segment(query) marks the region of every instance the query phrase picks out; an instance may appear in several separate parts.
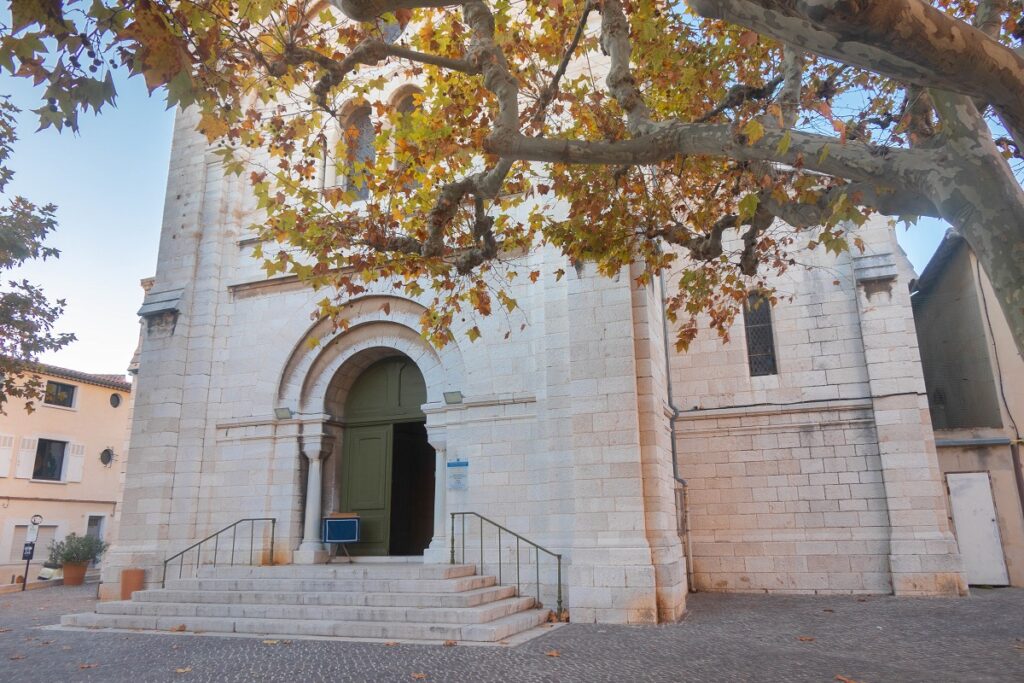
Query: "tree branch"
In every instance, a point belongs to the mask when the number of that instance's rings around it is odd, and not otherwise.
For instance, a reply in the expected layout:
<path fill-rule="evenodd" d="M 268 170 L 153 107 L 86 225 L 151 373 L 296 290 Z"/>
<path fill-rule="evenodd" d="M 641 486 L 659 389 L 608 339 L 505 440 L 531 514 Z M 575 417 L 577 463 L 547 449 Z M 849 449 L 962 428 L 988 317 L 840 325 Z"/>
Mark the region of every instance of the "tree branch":
<path fill-rule="evenodd" d="M 977 29 L 920 0 L 686 0 L 701 16 L 735 22 L 758 32 L 822 55 L 900 80 L 931 88 L 940 88 L 983 99 L 1005 115 L 1012 126 L 1024 129 L 1024 59 Z"/>
<path fill-rule="evenodd" d="M 593 9 L 593 4 L 591 0 L 586 1 L 574 35 L 562 58 L 549 86 L 541 93 L 538 103 L 538 108 L 533 118 L 534 123 L 540 123 L 543 119 L 547 108 L 559 92 L 559 84 L 567 69 L 569 63 L 583 35 L 590 14 Z"/>
<path fill-rule="evenodd" d="M 801 101 L 802 85 L 805 53 L 790 44 L 786 44 L 783 49 L 783 85 L 779 98 L 782 111 L 783 125 L 787 128 L 793 128 L 797 123 Z"/>

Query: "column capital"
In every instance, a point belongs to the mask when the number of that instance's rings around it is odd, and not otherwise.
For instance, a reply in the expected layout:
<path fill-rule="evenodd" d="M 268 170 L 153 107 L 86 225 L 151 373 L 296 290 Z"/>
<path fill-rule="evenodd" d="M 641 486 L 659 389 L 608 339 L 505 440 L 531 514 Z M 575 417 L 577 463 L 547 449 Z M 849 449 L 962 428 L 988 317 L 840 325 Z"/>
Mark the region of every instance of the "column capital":
<path fill-rule="evenodd" d="M 316 434 L 304 435 L 300 436 L 300 451 L 310 460 L 317 460 L 326 459 L 330 454 L 334 445 L 334 437 L 325 433 L 318 433 Z"/>

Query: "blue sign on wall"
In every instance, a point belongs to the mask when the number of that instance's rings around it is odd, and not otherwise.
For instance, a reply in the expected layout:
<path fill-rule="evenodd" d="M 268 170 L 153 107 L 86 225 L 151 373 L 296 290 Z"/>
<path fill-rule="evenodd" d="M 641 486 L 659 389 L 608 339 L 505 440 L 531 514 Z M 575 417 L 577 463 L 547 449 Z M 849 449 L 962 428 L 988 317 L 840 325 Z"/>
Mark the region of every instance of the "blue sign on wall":
<path fill-rule="evenodd" d="M 322 538 L 324 543 L 354 543 L 359 541 L 360 531 L 360 519 L 357 517 L 349 518 L 324 518 L 322 521 Z"/>

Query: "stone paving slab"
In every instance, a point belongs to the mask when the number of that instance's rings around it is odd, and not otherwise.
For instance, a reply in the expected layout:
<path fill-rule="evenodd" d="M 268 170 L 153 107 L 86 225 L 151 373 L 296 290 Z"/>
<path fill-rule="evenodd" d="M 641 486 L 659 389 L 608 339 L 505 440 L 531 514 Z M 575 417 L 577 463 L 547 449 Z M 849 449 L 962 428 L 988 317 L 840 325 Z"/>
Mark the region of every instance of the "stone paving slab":
<path fill-rule="evenodd" d="M 94 610 L 96 586 L 62 587 L 0 597 L 0 680 L 5 681 L 273 681 L 560 681 L 836 681 L 838 676 L 863 683 L 887 681 L 1024 681 L 1024 589 L 981 590 L 964 599 L 918 599 L 700 594 L 690 596 L 688 615 L 681 623 L 654 627 L 631 627 L 571 624 L 516 647 L 502 648 L 371 643 L 297 639 L 268 642 L 255 638 L 39 629 L 59 622 L 61 614 Z"/>

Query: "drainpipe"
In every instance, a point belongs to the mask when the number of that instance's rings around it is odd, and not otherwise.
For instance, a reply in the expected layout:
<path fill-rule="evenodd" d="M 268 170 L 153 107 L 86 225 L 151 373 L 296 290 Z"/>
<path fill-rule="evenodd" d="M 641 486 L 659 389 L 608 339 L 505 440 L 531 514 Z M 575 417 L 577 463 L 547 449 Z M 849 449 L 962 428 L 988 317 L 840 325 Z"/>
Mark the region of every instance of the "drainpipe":
<path fill-rule="evenodd" d="M 675 405 L 672 384 L 670 360 L 669 329 L 666 312 L 662 310 L 664 355 L 666 375 L 666 387 L 668 404 L 671 411 L 670 424 L 673 479 L 681 486 L 681 502 L 676 504 L 680 507 L 682 518 L 682 527 L 680 531 L 685 555 L 688 591 L 695 592 L 693 577 L 692 557 L 690 545 L 687 485 L 687 481 L 679 475 L 678 452 L 676 440 L 676 423 L 680 415 L 680 409 Z M 665 306 L 665 282 L 663 273 L 659 272 L 659 282 L 662 305 Z"/>

